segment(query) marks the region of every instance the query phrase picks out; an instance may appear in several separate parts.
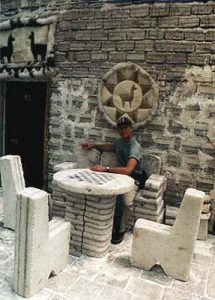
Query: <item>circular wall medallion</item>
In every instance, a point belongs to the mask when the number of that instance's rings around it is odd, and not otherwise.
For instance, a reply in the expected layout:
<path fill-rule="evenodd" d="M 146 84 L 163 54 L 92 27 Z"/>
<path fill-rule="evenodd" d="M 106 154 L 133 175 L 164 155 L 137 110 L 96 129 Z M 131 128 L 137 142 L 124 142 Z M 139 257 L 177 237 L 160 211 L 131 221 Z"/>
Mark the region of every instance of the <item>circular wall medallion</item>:
<path fill-rule="evenodd" d="M 155 114 L 158 104 L 159 92 L 158 87 L 152 77 L 138 65 L 131 63 L 121 63 L 116 65 L 109 71 L 105 75 L 102 80 L 99 92 L 99 105 L 101 110 L 103 111 L 106 118 L 112 125 L 115 125 L 118 118 L 122 116 L 126 116 L 130 118 L 135 128 L 151 120 L 152 116 Z"/>

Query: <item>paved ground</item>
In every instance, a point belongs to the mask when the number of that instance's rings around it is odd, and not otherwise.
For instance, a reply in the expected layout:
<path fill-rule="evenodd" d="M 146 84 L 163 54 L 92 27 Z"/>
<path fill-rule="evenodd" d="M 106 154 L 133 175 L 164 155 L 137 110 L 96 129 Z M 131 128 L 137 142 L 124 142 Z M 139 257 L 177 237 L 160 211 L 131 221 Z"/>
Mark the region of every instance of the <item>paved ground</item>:
<path fill-rule="evenodd" d="M 27 299 L 34 300 L 64 300 L 68 299 L 75 300 L 157 300 L 215 300 L 215 235 L 209 235 L 208 241 L 197 241 L 197 244 L 192 264 L 190 275 L 190 279 L 186 282 L 182 282 L 166 276 L 159 267 L 147 272 L 129 265 L 129 256 L 131 248 L 132 234 L 127 233 L 123 242 L 120 245 L 112 246 L 108 255 L 103 258 L 92 258 L 85 256 L 78 258 L 73 256 L 69 256 L 69 261 L 67 266 L 63 272 L 57 276 L 50 278 L 47 286 L 39 294 Z M 24 299 L 13 292 L 13 269 L 14 235 L 13 231 L 4 229 L 2 221 L 2 199 L 0 199 L 0 300 L 17 300 Z"/>

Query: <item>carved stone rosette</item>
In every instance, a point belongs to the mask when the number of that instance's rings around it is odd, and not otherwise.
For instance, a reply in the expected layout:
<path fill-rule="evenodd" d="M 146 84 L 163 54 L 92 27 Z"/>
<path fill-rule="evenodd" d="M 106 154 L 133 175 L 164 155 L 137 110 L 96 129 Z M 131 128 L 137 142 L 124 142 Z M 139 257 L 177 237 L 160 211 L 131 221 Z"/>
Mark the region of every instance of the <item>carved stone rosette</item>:
<path fill-rule="evenodd" d="M 99 106 L 108 122 L 115 126 L 117 118 L 122 116 L 126 116 L 130 118 L 135 128 L 145 124 L 150 121 L 155 113 L 158 106 L 159 90 L 157 85 L 151 76 L 139 66 L 133 63 L 119 63 L 104 75 L 99 90 Z"/>

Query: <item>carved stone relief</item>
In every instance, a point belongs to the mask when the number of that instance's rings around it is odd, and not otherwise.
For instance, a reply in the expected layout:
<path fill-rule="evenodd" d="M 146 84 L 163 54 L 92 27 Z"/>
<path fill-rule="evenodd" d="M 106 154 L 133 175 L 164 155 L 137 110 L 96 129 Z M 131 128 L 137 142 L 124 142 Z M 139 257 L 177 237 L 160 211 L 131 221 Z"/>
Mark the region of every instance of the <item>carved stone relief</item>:
<path fill-rule="evenodd" d="M 51 75 L 51 73 L 55 73 L 52 67 L 54 52 L 54 35 L 57 18 L 55 17 L 50 17 L 45 19 L 39 18 L 18 18 L 0 23 L 1 38 L 0 43 L 0 79 L 14 77 L 18 78 L 39 77 L 46 75 Z"/>
<path fill-rule="evenodd" d="M 122 116 L 126 116 L 130 118 L 134 127 L 137 127 L 144 124 L 150 120 L 155 113 L 158 105 L 159 92 L 158 87 L 155 82 L 149 74 L 136 64 L 130 63 L 121 63 L 116 65 L 108 72 L 104 75 L 99 91 L 99 105 L 101 110 L 103 111 L 106 118 L 112 125 L 115 125 L 117 119 Z"/>

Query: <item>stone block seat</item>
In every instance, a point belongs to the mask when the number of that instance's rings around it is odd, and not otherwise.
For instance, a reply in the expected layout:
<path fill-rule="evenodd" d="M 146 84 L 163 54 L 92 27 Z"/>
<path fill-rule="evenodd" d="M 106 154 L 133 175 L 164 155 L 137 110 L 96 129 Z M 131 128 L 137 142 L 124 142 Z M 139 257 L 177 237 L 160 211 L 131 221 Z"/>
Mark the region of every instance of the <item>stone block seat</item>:
<path fill-rule="evenodd" d="M 144 189 L 139 191 L 135 196 L 134 207 L 129 217 L 127 227 L 128 229 L 132 228 L 135 222 L 139 218 L 145 218 L 157 222 L 162 223 L 164 215 L 164 203 L 163 196 L 166 186 L 166 180 L 165 176 L 159 175 L 161 170 L 161 158 L 155 155 L 143 153 L 143 170 L 147 173 L 148 177 Z M 58 164 L 54 166 L 54 172 L 71 168 L 87 168 L 92 165 L 99 164 L 110 166 L 116 166 L 117 162 L 115 154 L 112 152 L 105 152 L 101 153 L 95 149 L 89 150 L 85 150 L 80 147 L 79 152 L 79 161 L 75 162 L 65 162 Z M 53 185 L 52 200 L 52 213 L 56 216 L 65 217 L 66 211 L 66 195 L 65 191 Z"/>
<path fill-rule="evenodd" d="M 133 237 L 132 250 L 130 259 L 131 265 L 148 270 L 150 270 L 155 264 L 160 264 L 166 274 L 180 280 L 185 281 L 188 279 L 191 265 L 191 262 L 195 245 L 197 238 L 201 212 L 205 195 L 205 193 L 196 189 L 188 188 L 185 193 L 175 222 L 173 227 L 164 224 L 160 224 L 144 219 L 138 219 L 135 224 Z"/>
<path fill-rule="evenodd" d="M 16 293 L 24 297 L 29 297 L 39 292 L 39 290 L 46 286 L 49 278 L 50 274 L 56 275 L 65 268 L 68 261 L 70 235 L 71 229 L 71 224 L 60 218 L 54 218 L 50 221 L 48 221 L 48 193 L 38 189 L 29 187 L 24 189 L 17 197 L 16 223 L 15 236 L 15 248 L 14 271 L 14 288 Z"/>

